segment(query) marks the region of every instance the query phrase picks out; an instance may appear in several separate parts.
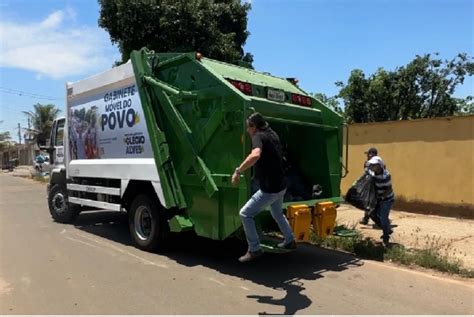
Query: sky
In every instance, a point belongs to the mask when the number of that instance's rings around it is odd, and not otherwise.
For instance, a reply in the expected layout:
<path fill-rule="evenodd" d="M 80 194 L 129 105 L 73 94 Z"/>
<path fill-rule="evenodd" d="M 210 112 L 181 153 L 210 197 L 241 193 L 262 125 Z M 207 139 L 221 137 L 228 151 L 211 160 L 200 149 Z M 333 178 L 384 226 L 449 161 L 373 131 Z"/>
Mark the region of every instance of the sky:
<path fill-rule="evenodd" d="M 246 0 L 252 4 L 252 9 L 249 13 L 248 29 L 250 34 L 244 49 L 254 54 L 254 66 L 257 70 L 269 72 L 277 76 L 298 78 L 300 86 L 308 92 L 322 92 L 330 96 L 337 94 L 339 89 L 333 84 L 338 80 L 346 81 L 351 71 L 356 68 L 361 69 L 367 74 L 371 74 L 380 67 L 390 70 L 408 63 L 417 55 L 438 52 L 443 59 L 452 59 L 459 51 L 474 55 L 474 1 L 468 0 Z M 27 120 L 23 112 L 31 110 L 34 103 L 53 103 L 62 110 L 65 106 L 65 83 L 85 78 L 108 69 L 119 57 L 118 48 L 111 43 L 108 34 L 98 27 L 99 6 L 96 0 L 0 0 L 0 122 L 0 131 L 9 131 L 17 142 L 18 122 L 23 127 L 27 127 Z M 456 92 L 456 96 L 461 97 L 474 94 L 473 89 L 474 81 L 471 76 Z"/>

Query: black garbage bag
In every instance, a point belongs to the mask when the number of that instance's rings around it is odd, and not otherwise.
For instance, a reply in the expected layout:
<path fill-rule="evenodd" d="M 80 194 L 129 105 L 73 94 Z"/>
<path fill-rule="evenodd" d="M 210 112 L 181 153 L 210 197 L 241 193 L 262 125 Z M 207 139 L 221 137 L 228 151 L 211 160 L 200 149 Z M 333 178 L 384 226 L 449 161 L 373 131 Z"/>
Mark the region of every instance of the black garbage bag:
<path fill-rule="evenodd" d="M 377 195 L 375 185 L 371 175 L 366 173 L 363 174 L 351 187 L 346 194 L 346 201 L 355 207 L 362 210 L 366 211 L 370 213 L 375 209 L 377 202 Z"/>
<path fill-rule="evenodd" d="M 285 201 L 301 201 L 313 199 L 312 198 L 311 186 L 308 185 L 303 176 L 300 170 L 295 166 L 290 166 L 286 172 L 288 180 L 288 189 L 287 187 L 286 197 Z"/>

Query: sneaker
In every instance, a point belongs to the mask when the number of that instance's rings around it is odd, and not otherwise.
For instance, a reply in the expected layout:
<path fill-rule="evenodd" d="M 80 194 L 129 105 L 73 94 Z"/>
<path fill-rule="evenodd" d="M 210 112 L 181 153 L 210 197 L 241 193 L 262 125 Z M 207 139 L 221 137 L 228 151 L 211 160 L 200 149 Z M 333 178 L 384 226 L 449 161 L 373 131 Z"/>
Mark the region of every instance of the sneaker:
<path fill-rule="evenodd" d="M 383 246 L 387 248 L 391 247 L 390 246 L 389 239 L 383 239 Z"/>
<path fill-rule="evenodd" d="M 285 242 L 284 241 L 278 244 L 277 246 L 280 248 L 291 250 L 293 250 L 297 249 L 297 245 L 295 241 L 296 240 L 294 240 L 290 242 L 285 244 Z"/>
<path fill-rule="evenodd" d="M 368 225 L 369 220 L 365 218 L 362 218 L 359 222 L 359 224 L 366 225 Z"/>
<path fill-rule="evenodd" d="M 263 254 L 263 250 L 260 249 L 260 250 L 254 252 L 250 251 L 249 251 L 238 259 L 240 261 L 238 262 L 244 263 L 249 262 L 258 258 L 262 256 Z"/>

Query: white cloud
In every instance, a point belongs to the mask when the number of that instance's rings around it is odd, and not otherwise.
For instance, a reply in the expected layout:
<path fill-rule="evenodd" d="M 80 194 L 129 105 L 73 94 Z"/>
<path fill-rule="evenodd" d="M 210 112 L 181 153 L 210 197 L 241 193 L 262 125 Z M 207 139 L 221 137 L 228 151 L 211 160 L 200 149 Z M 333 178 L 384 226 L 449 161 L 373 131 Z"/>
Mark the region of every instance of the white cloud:
<path fill-rule="evenodd" d="M 41 21 L 26 24 L 8 21 L 0 21 L 0 67 L 17 68 L 37 72 L 36 78 L 40 78 L 44 75 L 56 79 L 91 73 L 109 68 L 117 58 L 117 54 L 111 45 L 107 33 L 97 27 L 81 26 L 75 26 L 76 12 L 70 8 L 55 11 Z"/>
<path fill-rule="evenodd" d="M 63 11 L 59 10 L 52 13 L 44 20 L 40 23 L 40 28 L 44 28 L 46 29 L 51 28 L 55 28 L 57 27 L 63 22 L 65 15 Z"/>

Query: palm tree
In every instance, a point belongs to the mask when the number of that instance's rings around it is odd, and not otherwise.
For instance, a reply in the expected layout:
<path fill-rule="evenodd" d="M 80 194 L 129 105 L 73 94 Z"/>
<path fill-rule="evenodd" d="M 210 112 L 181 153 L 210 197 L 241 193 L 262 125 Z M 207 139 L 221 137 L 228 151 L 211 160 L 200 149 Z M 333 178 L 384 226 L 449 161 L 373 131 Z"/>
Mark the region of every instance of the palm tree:
<path fill-rule="evenodd" d="M 52 104 L 47 104 L 45 105 L 38 103 L 33 105 L 34 111 L 25 111 L 23 112 L 31 121 L 33 129 L 27 129 L 27 133 L 31 134 L 35 136 L 36 140 L 39 144 L 44 144 L 47 138 L 49 137 L 53 123 L 54 121 L 61 111 Z"/>

